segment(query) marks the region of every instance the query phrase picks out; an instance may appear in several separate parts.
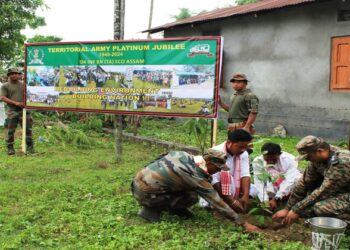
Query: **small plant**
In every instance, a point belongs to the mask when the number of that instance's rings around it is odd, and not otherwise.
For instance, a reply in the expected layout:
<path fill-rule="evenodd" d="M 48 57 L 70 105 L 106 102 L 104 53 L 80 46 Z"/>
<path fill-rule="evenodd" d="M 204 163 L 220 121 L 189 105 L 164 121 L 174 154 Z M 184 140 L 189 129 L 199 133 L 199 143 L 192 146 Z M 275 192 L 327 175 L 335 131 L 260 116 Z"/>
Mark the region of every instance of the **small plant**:
<path fill-rule="evenodd" d="M 49 131 L 48 131 L 47 135 L 48 141 L 49 141 L 53 143 L 60 143 L 63 145 L 68 144 L 72 144 L 79 148 L 84 149 L 86 149 L 90 148 L 95 145 L 95 141 L 86 135 L 83 131 L 75 129 L 69 128 L 53 127 L 53 129 Z"/>
<path fill-rule="evenodd" d="M 259 171 L 260 172 L 256 177 L 257 179 L 263 183 L 263 202 L 257 202 L 256 206 L 249 211 L 248 214 L 255 215 L 256 222 L 260 225 L 264 225 L 267 219 L 270 223 L 271 221 L 270 215 L 272 215 L 272 211 L 269 209 L 269 205 L 264 202 L 265 200 L 265 195 L 268 182 L 272 183 L 276 180 L 267 169 L 271 167 L 273 167 L 273 165 L 267 165 L 266 167 L 261 167 Z M 259 159 L 257 164 L 261 166 L 264 166 L 264 163 L 262 159 Z"/>
<path fill-rule="evenodd" d="M 189 135 L 194 135 L 197 145 L 200 148 L 202 155 L 208 147 L 208 136 L 210 129 L 209 122 L 207 119 L 203 118 L 195 118 L 197 119 L 192 119 L 188 120 L 185 124 L 185 128 L 186 128 Z"/>
<path fill-rule="evenodd" d="M 91 116 L 86 119 L 82 119 L 75 123 L 74 122 L 74 127 L 77 129 L 82 130 L 85 132 L 91 131 L 102 132 L 102 127 L 103 123 L 101 119 L 97 116 Z"/>

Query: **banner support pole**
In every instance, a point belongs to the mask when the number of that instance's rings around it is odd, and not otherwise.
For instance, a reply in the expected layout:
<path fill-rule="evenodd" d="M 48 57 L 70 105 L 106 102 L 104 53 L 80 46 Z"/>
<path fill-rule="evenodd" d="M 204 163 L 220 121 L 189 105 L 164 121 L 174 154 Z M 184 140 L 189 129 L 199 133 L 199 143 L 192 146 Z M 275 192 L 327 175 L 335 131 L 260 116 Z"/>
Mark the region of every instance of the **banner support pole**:
<path fill-rule="evenodd" d="M 212 119 L 212 124 L 211 128 L 212 126 L 211 141 L 211 147 L 214 147 L 215 146 L 217 142 L 216 143 L 217 135 L 217 131 L 218 123 L 217 118 L 213 118 L 215 119 Z"/>
<path fill-rule="evenodd" d="M 26 115 L 26 110 L 27 109 L 23 108 L 22 119 L 22 151 L 25 155 L 26 153 L 26 125 L 27 127 L 26 120 L 27 122 Z"/>

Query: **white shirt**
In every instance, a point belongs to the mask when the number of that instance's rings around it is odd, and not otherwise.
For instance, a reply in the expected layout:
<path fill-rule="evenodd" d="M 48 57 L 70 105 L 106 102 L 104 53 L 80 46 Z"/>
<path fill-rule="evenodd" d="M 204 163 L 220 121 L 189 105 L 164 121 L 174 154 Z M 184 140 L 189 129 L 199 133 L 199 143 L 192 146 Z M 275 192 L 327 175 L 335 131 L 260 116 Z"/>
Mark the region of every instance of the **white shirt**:
<path fill-rule="evenodd" d="M 226 153 L 227 158 L 226 163 L 232 176 L 234 176 L 235 170 L 235 156 L 233 156 L 227 152 L 226 147 L 226 142 L 223 143 L 212 148 L 216 150 Z M 249 160 L 249 156 L 246 150 L 245 152 L 240 155 L 241 165 L 241 176 L 240 178 L 246 177 L 250 177 Z M 213 185 L 219 182 L 220 182 L 220 172 L 218 172 L 212 175 L 212 183 Z"/>
<path fill-rule="evenodd" d="M 259 169 L 262 167 L 266 167 L 266 163 L 263 158 L 263 154 L 255 158 L 252 164 L 253 165 L 254 181 L 254 185 L 257 189 L 259 199 L 262 201 L 264 200 L 267 201 L 269 200 L 268 193 L 275 194 L 275 199 L 280 199 L 290 194 L 291 190 L 296 182 L 300 179 L 301 175 L 298 169 L 298 162 L 296 161 L 294 156 L 286 152 L 282 152 L 277 163 L 275 164 L 274 169 L 279 173 L 284 176 L 284 180 L 280 185 L 278 190 L 275 190 L 272 183 L 268 182 L 265 191 L 264 195 L 264 185 L 257 177 L 260 173 Z M 261 161 L 264 164 L 261 167 Z"/>

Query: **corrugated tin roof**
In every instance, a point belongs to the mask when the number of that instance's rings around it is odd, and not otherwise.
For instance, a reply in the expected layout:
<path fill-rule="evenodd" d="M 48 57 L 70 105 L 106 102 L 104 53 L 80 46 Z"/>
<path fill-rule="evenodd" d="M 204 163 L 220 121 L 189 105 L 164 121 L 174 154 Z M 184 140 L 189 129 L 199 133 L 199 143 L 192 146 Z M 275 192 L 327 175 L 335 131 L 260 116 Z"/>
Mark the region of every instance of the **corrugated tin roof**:
<path fill-rule="evenodd" d="M 184 25 L 204 22 L 219 19 L 225 18 L 237 15 L 241 15 L 251 13 L 257 13 L 261 11 L 271 10 L 306 3 L 312 2 L 316 2 L 318 0 L 265 0 L 259 2 L 245 5 L 230 7 L 226 8 L 218 9 L 200 14 L 196 16 L 191 17 L 152 28 L 153 29 L 142 31 L 145 32 L 149 32 L 153 33 L 157 32 L 178 26 Z"/>

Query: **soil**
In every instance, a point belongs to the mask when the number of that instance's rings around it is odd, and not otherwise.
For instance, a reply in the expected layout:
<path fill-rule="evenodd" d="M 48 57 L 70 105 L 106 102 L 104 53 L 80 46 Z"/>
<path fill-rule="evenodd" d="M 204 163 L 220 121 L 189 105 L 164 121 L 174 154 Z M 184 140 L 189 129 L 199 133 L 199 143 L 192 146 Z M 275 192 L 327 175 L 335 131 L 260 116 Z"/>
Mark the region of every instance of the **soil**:
<path fill-rule="evenodd" d="M 301 219 L 294 223 L 290 226 L 284 225 L 280 223 L 274 221 L 268 220 L 263 224 L 258 226 L 263 230 L 263 234 L 267 236 L 266 238 L 268 241 L 275 242 L 296 241 L 301 242 L 306 245 L 310 246 L 312 245 L 311 236 L 311 231 L 305 224 L 305 220 Z M 256 220 L 254 215 L 245 215 L 246 220 L 251 223 L 256 225 Z"/>
<path fill-rule="evenodd" d="M 301 219 L 289 226 L 266 219 L 264 224 L 260 225 L 256 224 L 256 215 L 246 215 L 248 214 L 242 216 L 251 224 L 259 226 L 260 229 L 262 229 L 262 234 L 266 235 L 266 240 L 270 242 L 280 242 L 293 241 L 300 242 L 308 246 L 312 246 L 311 234 L 311 230 L 305 224 L 305 220 Z M 214 211 L 214 215 L 217 219 L 229 221 L 218 213 Z"/>

